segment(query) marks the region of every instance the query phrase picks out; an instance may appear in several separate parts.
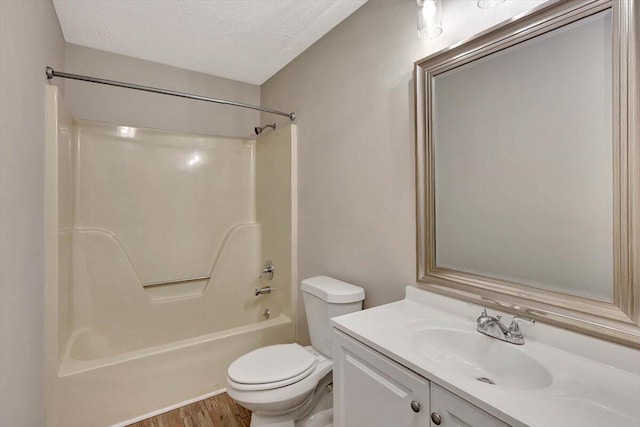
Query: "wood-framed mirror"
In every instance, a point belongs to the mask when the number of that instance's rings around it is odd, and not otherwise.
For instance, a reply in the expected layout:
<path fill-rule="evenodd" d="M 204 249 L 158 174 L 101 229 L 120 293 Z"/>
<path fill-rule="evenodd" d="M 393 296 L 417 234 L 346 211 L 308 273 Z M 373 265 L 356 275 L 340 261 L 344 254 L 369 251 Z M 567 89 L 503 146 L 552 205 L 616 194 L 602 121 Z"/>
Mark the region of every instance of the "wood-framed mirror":
<path fill-rule="evenodd" d="M 548 3 L 415 63 L 417 211 L 417 280 L 431 290 L 485 306 L 519 314 L 640 349 L 640 74 L 637 67 L 640 60 L 640 3 L 626 0 L 574 0 Z"/>

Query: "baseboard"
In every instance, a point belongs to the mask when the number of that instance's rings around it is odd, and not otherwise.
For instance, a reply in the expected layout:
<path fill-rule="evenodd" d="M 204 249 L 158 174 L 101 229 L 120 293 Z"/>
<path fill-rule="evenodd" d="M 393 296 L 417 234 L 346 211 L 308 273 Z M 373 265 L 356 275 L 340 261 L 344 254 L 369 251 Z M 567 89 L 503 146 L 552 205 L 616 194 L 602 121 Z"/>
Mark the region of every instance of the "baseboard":
<path fill-rule="evenodd" d="M 122 422 L 114 424 L 109 427 L 124 427 L 137 422 L 159 415 L 190 404 L 226 392 L 226 388 L 224 388 L 185 401 L 172 405 L 166 407 Z"/>

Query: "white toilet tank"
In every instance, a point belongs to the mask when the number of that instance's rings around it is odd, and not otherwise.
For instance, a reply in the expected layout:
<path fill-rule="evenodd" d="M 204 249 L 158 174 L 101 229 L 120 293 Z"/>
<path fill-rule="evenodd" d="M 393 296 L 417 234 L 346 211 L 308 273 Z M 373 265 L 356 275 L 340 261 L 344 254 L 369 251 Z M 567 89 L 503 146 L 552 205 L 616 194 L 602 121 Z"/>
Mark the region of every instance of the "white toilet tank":
<path fill-rule="evenodd" d="M 330 318 L 362 310 L 362 302 L 365 297 L 364 289 L 327 276 L 318 276 L 302 280 L 301 287 L 310 336 L 312 346 L 326 356 L 332 358 L 333 345 L 332 338 L 332 327 L 330 323 Z"/>

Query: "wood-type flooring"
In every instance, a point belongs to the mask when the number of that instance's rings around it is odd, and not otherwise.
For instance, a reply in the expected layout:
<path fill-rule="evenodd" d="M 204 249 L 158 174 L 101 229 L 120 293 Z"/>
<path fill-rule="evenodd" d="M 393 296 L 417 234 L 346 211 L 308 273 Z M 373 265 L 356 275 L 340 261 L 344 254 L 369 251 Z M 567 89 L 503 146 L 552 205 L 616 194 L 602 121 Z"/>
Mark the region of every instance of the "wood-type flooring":
<path fill-rule="evenodd" d="M 251 418 L 251 412 L 237 404 L 226 393 L 222 393 L 208 398 L 144 420 L 134 423 L 127 427 L 249 427 Z"/>

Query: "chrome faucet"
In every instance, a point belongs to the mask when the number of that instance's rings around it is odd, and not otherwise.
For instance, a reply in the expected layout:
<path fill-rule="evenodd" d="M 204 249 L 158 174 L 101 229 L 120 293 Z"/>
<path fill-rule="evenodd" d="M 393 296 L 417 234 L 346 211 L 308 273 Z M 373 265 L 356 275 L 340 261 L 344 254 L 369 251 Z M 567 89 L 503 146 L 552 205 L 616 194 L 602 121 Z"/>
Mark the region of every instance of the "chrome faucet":
<path fill-rule="evenodd" d="M 501 323 L 501 316 L 499 315 L 494 317 L 488 315 L 485 308 L 477 319 L 477 331 L 488 336 L 510 343 L 518 345 L 523 345 L 525 341 L 518 323 L 520 321 L 524 321 L 528 323 L 534 324 L 535 320 L 518 316 L 514 316 L 509 327 L 507 327 Z"/>

